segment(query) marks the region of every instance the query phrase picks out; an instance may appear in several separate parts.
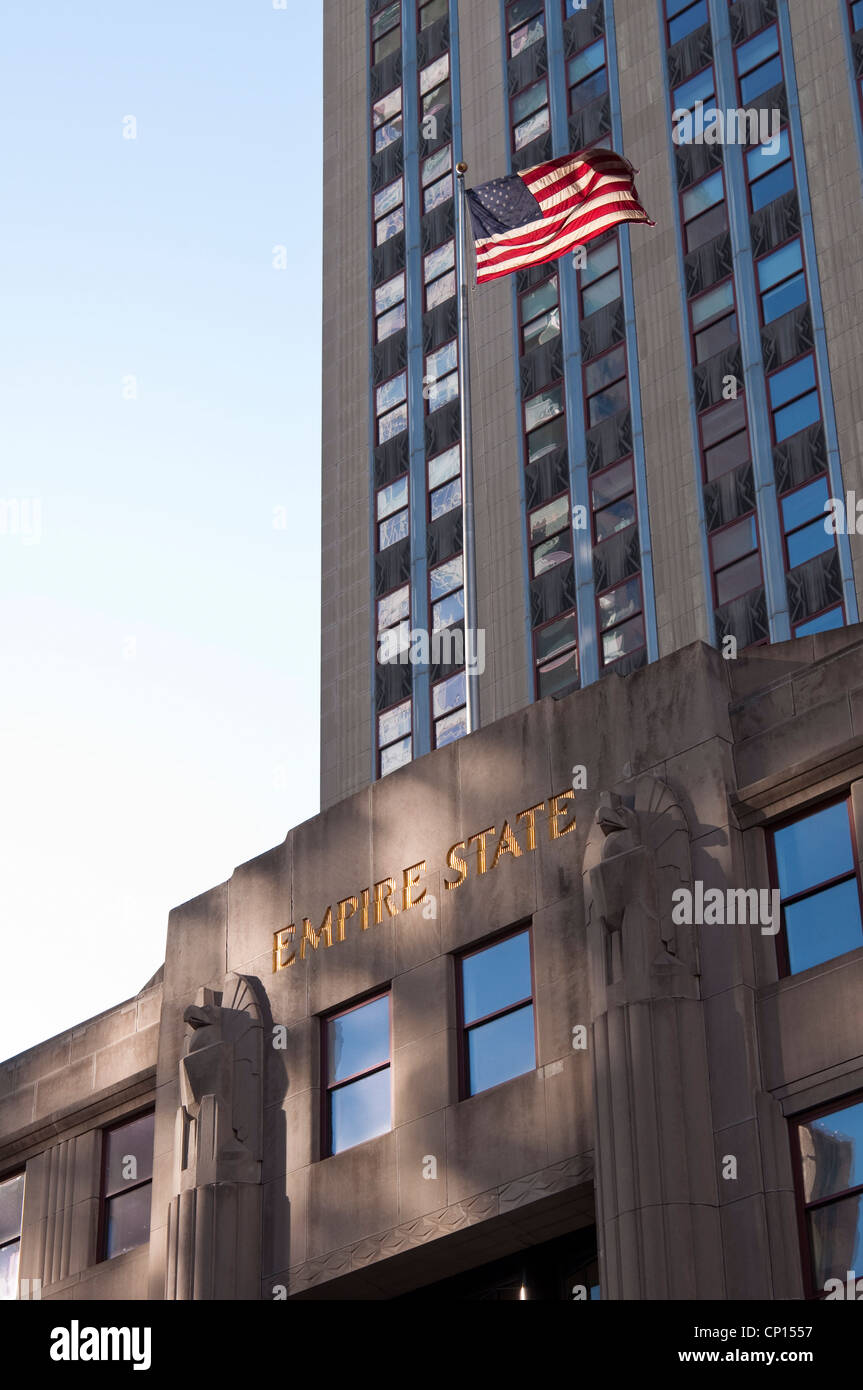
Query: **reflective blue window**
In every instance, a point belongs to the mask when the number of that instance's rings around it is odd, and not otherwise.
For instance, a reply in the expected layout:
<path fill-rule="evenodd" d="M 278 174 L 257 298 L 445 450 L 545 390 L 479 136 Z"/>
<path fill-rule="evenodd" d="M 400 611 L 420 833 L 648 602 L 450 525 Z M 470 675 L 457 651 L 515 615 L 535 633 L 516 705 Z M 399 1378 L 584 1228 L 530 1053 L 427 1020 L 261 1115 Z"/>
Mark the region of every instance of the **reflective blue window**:
<path fill-rule="evenodd" d="M 708 16 L 706 0 L 697 0 L 697 3 L 690 5 L 685 9 L 681 10 L 679 2 L 675 7 L 668 5 L 668 12 L 670 17 L 674 7 L 675 17 L 669 19 L 669 45 L 672 45 L 707 22 Z M 680 1 L 685 4 L 685 0 Z"/>
<path fill-rule="evenodd" d="M 741 78 L 740 85 L 741 102 L 745 105 L 782 81 L 782 66 L 780 57 L 776 56 L 768 61 L 745 77 Z"/>
<path fill-rule="evenodd" d="M 793 568 L 834 547 L 834 537 L 825 528 L 823 521 L 820 519 L 787 536 L 788 559 L 789 567 Z"/>
<path fill-rule="evenodd" d="M 801 1120 L 797 1127 L 798 1167 L 804 1199 L 810 1258 L 810 1273 L 813 1293 L 824 1291 L 828 1279 L 838 1279 L 844 1293 L 849 1270 L 858 1271 L 863 1265 L 863 1112 L 863 1102 L 836 1105 L 829 1113 Z"/>
<path fill-rule="evenodd" d="M 471 1095 L 530 1070 L 536 1066 L 529 932 L 525 930 L 461 959 L 461 992 L 465 1045 L 467 1093 Z"/>
<path fill-rule="evenodd" d="M 334 1154 L 391 1129 L 390 1092 L 390 999 L 388 993 L 327 1020 L 325 1040 L 330 1152 Z"/>
<path fill-rule="evenodd" d="M 794 187 L 793 166 L 790 159 L 790 151 L 787 128 L 780 132 L 775 147 L 771 141 L 761 145 L 747 154 L 747 172 L 750 183 L 753 210 L 757 211 Z"/>
<path fill-rule="evenodd" d="M 794 637 L 800 637 L 842 627 L 844 623 L 844 615 L 843 610 L 840 606 L 831 609 L 797 626 L 794 630 Z"/>
<path fill-rule="evenodd" d="M 844 801 L 817 811 L 773 832 L 773 842 L 778 882 L 784 912 L 785 936 L 791 973 L 799 972 L 863 945 L 863 925 L 848 803 Z"/>
<path fill-rule="evenodd" d="M 851 17 L 852 31 L 856 34 L 863 26 L 863 0 L 856 0 L 851 6 Z"/>
<path fill-rule="evenodd" d="M 812 483 L 785 496 L 781 502 L 783 524 L 785 531 L 789 532 L 817 517 L 823 520 L 828 519 L 824 509 L 829 496 L 829 491 L 826 477 L 820 477 Z"/>
<path fill-rule="evenodd" d="M 820 413 L 817 392 L 813 391 L 796 400 L 788 406 L 774 413 L 774 428 L 776 441 L 779 443 L 820 420 Z"/>
<path fill-rule="evenodd" d="M 802 269 L 802 255 L 799 238 L 787 243 L 776 251 L 760 259 L 757 264 L 759 287 L 762 291 L 775 285 Z"/>
<path fill-rule="evenodd" d="M 815 386 L 815 375 L 814 358 L 810 354 L 768 378 L 771 406 L 775 408 L 782 405 Z"/>
<path fill-rule="evenodd" d="M 742 76 L 750 72 L 779 51 L 778 31 L 775 24 L 757 34 L 751 39 L 739 45 L 736 52 L 738 74 Z"/>
<path fill-rule="evenodd" d="M 673 104 L 676 109 L 684 108 L 692 110 L 697 99 L 705 102 L 712 101 L 714 94 L 714 81 L 713 68 L 710 66 L 673 90 Z"/>

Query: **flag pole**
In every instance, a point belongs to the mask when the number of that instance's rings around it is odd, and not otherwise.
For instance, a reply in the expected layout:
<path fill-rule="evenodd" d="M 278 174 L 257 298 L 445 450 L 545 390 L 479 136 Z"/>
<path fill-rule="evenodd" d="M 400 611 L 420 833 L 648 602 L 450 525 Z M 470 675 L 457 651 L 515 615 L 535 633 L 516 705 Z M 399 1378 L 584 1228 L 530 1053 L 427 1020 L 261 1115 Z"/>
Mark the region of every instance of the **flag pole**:
<path fill-rule="evenodd" d="M 468 165 L 461 161 L 456 166 L 457 182 L 455 208 L 458 299 L 458 322 L 457 337 L 460 416 L 460 455 L 464 568 L 466 683 L 466 723 L 468 734 L 480 728 L 479 674 L 477 668 L 478 640 L 474 511 L 470 381 L 467 260 L 467 242 L 466 238 L 467 210 L 464 178 Z M 467 659 L 472 650 L 474 661 L 469 665 Z"/>

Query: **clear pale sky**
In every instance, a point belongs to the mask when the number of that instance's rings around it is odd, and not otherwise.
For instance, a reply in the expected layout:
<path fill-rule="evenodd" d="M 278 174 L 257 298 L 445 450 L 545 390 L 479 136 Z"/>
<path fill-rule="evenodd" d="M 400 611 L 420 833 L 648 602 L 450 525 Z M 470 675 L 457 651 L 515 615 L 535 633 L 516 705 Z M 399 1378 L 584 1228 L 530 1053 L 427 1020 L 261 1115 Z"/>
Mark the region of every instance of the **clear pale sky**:
<path fill-rule="evenodd" d="M 0 500 L 20 504 L 0 510 L 0 1058 L 8 1057 L 136 993 L 163 961 L 168 909 L 226 879 L 235 865 L 267 849 L 318 808 L 319 731 L 321 18 L 318 3 L 274 9 L 272 0 L 148 0 L 148 4 L 6 0 L 0 53 L 0 249 Z M 286 246 L 288 269 L 274 269 L 274 247 Z"/>

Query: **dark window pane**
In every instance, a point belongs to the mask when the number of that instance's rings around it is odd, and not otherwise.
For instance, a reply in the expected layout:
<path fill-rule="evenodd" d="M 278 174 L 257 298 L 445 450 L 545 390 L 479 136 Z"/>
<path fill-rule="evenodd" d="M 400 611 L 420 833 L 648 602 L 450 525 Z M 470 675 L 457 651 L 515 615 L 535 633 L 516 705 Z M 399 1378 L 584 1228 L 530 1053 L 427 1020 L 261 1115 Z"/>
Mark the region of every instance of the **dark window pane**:
<path fill-rule="evenodd" d="M 863 1103 L 858 1103 L 801 1124 L 799 1133 L 805 1202 L 811 1202 L 863 1184 Z"/>
<path fill-rule="evenodd" d="M 391 1127 L 391 1088 L 390 1067 L 385 1067 L 380 1071 L 330 1092 L 331 1150 L 334 1154 L 389 1131 Z"/>
<path fill-rule="evenodd" d="M 533 1069 L 536 1065 L 533 1014 L 533 1005 L 529 1006 L 471 1030 L 468 1035 L 470 1094 L 475 1094 Z"/>
<path fill-rule="evenodd" d="M 745 424 L 745 413 L 743 396 L 723 404 L 700 417 L 702 440 L 704 447 L 708 448 L 743 428 Z"/>
<path fill-rule="evenodd" d="M 573 645 L 576 640 L 576 629 L 575 618 L 572 614 L 564 618 L 550 624 L 537 631 L 535 638 L 536 656 L 538 661 L 545 660 L 559 652 Z"/>
<path fill-rule="evenodd" d="M 700 216 L 687 223 L 686 228 L 686 237 L 687 251 L 690 252 L 713 238 L 727 228 L 727 216 L 724 202 L 720 203 Z"/>
<path fill-rule="evenodd" d="M 400 24 L 400 3 L 393 3 L 374 17 L 372 21 L 372 37 L 376 39 Z"/>
<path fill-rule="evenodd" d="M 595 514 L 596 539 L 598 543 L 615 533 L 634 523 L 636 518 L 635 499 L 632 493 Z"/>
<path fill-rule="evenodd" d="M 600 389 L 620 379 L 625 374 L 625 353 L 622 345 L 608 353 L 592 361 L 585 369 L 585 389 L 587 394 L 591 395 Z"/>
<path fill-rule="evenodd" d="M 592 505 L 596 509 L 604 506 L 633 490 L 632 467 L 631 460 L 627 460 L 593 476 L 591 480 L 591 491 Z"/>
<path fill-rule="evenodd" d="M 150 1229 L 150 1212 L 152 1185 L 148 1182 L 139 1187 L 110 1198 L 106 1204 L 106 1237 L 105 1258 L 112 1258 L 148 1242 Z"/>
<path fill-rule="evenodd" d="M 601 628 L 606 629 L 641 611 L 641 597 L 640 580 L 635 577 L 598 597 L 598 604 Z"/>
<path fill-rule="evenodd" d="M 420 29 L 424 29 L 433 23 L 438 19 L 444 17 L 448 12 L 448 0 L 429 0 L 429 2 L 421 7 L 419 12 L 420 20 Z"/>
<path fill-rule="evenodd" d="M 591 103 L 608 90 L 607 68 L 603 67 L 598 71 L 586 78 L 570 89 L 571 110 L 576 111 Z"/>
<path fill-rule="evenodd" d="M 741 102 L 745 105 L 775 85 L 782 81 L 782 66 L 780 57 L 776 55 L 740 81 Z"/>
<path fill-rule="evenodd" d="M 517 27 L 533 16 L 542 13 L 543 9 L 542 0 L 516 0 L 507 8 L 507 28 L 511 30 Z"/>
<path fill-rule="evenodd" d="M 11 1242 L 0 1248 L 0 1301 L 11 1301 L 17 1299 L 17 1288 L 20 1241 L 16 1240 Z"/>
<path fill-rule="evenodd" d="M 749 553 L 756 548 L 757 541 L 754 518 L 750 517 L 714 534 L 711 541 L 714 568 L 721 568 Z"/>
<path fill-rule="evenodd" d="M 432 521 L 461 504 L 461 481 L 457 478 L 430 493 L 430 517 Z"/>
<path fill-rule="evenodd" d="M 327 1081 L 331 1084 L 388 1061 L 390 1053 L 389 996 L 384 996 L 328 1021 L 327 1035 Z"/>
<path fill-rule="evenodd" d="M 578 663 L 577 652 L 573 650 L 559 657 L 538 670 L 538 699 L 555 694 L 562 690 L 576 686 L 578 682 Z"/>
<path fill-rule="evenodd" d="M 527 438 L 527 450 L 528 462 L 533 462 L 566 443 L 566 432 L 565 419 L 562 414 L 558 419 L 531 432 Z"/>
<path fill-rule="evenodd" d="M 0 1183 L 0 1245 L 20 1234 L 21 1227 L 24 1184 L 24 1174 L 22 1173 Z"/>
<path fill-rule="evenodd" d="M 521 121 L 547 104 L 547 88 L 545 79 L 527 88 L 514 98 L 512 104 L 512 120 L 514 125 Z"/>
<path fill-rule="evenodd" d="M 730 278 L 690 302 L 690 308 L 692 325 L 694 330 L 700 329 L 706 324 L 720 315 L 732 309 L 734 304 L 733 284 Z"/>
<path fill-rule="evenodd" d="M 373 54 L 373 63 L 377 64 L 401 47 L 401 36 L 400 27 L 396 27 L 383 37 L 375 42 Z"/>
<path fill-rule="evenodd" d="M 845 953 L 863 945 L 863 926 L 861 920 L 857 882 L 855 877 L 785 907 L 785 922 L 791 973 L 796 973 Z"/>
<path fill-rule="evenodd" d="M 748 431 L 744 429 L 737 434 L 723 441 L 715 447 L 705 451 L 705 467 L 708 480 L 713 480 L 749 460 L 751 455 Z"/>
<path fill-rule="evenodd" d="M 520 309 L 522 323 L 526 324 L 539 315 L 557 305 L 558 301 L 558 287 L 557 276 L 555 275 L 533 290 L 522 297 Z"/>
<path fill-rule="evenodd" d="M 852 1270 L 858 1273 L 863 1266 L 863 1196 L 857 1195 L 809 1212 L 808 1217 L 813 1263 L 813 1275 L 816 1288 L 823 1289 L 827 1279 L 838 1278 L 845 1287 L 847 1271 Z"/>
<path fill-rule="evenodd" d="M 154 1135 L 154 1114 L 150 1113 L 106 1133 L 105 1140 L 106 1145 L 105 1194 L 110 1195 L 120 1191 L 132 1183 L 143 1181 L 152 1178 Z"/>
<path fill-rule="evenodd" d="M 529 938 L 526 930 L 462 959 L 462 969 L 464 1021 L 467 1024 L 532 995 Z"/>
<path fill-rule="evenodd" d="M 774 832 L 774 842 L 779 888 L 784 899 L 853 870 L 853 856 L 847 803 L 841 802 L 816 812 Z"/>
<path fill-rule="evenodd" d="M 715 355 L 737 341 L 738 337 L 738 328 L 736 314 L 730 314 L 726 318 L 719 320 L 695 335 L 696 361 L 700 363 Z"/>
<path fill-rule="evenodd" d="M 628 384 L 625 378 L 589 399 L 589 425 L 593 426 L 602 420 L 610 417 L 626 406 L 628 402 Z"/>
<path fill-rule="evenodd" d="M 826 530 L 823 520 L 820 519 L 790 535 L 787 539 L 789 567 L 793 569 L 815 556 L 832 548 L 834 544 L 834 536 Z"/>
<path fill-rule="evenodd" d="M 569 524 L 569 494 L 565 493 L 560 497 L 531 513 L 529 517 L 529 529 L 530 541 L 532 545 L 550 537 Z"/>
<path fill-rule="evenodd" d="M 761 582 L 760 556 L 756 553 L 728 567 L 716 576 L 717 600 L 719 604 L 724 604 L 758 586 Z"/>
<path fill-rule="evenodd" d="M 642 617 L 633 618 L 608 632 L 603 635 L 603 660 L 607 665 L 644 645 L 644 629 Z"/>

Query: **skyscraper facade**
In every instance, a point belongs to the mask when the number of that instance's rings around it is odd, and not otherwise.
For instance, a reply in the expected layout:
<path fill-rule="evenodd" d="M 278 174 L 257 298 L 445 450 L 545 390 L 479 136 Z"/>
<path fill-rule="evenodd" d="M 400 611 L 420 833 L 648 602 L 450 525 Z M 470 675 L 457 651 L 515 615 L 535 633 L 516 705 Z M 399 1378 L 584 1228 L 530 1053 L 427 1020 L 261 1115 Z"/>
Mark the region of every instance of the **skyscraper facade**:
<path fill-rule="evenodd" d="M 825 503 L 852 490 L 859 446 L 860 307 L 863 303 L 860 73 L 863 69 L 863 12 L 838 0 L 758 0 L 637 3 L 633 0 L 529 0 L 369 4 L 325 4 L 325 161 L 322 741 L 323 805 L 466 732 L 463 646 L 446 641 L 464 620 L 453 182 L 455 163 L 466 161 L 470 186 L 588 146 L 611 145 L 638 169 L 638 191 L 656 226 L 612 229 L 572 255 L 469 290 L 482 719 L 490 722 L 534 700 L 635 669 L 699 638 L 730 653 L 854 622 L 858 617 L 860 540 L 851 526 L 825 527 Z"/>

